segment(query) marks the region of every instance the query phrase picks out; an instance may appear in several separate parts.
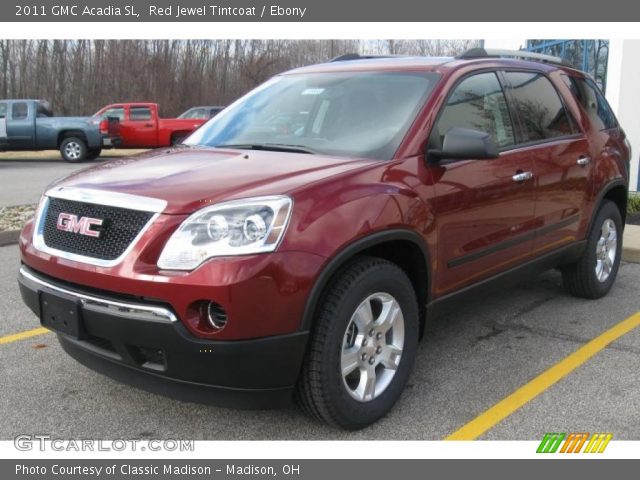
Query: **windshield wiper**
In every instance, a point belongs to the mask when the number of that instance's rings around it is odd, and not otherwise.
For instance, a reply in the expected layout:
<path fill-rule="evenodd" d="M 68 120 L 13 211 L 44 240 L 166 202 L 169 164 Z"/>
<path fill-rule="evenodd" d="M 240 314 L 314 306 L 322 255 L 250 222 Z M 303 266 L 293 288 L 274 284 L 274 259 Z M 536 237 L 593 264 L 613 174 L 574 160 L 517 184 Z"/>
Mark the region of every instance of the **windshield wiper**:
<path fill-rule="evenodd" d="M 261 144 L 226 144 L 216 145 L 215 148 L 225 148 L 254 150 L 275 151 L 290 152 L 295 153 L 316 154 L 317 152 L 307 147 L 301 145 L 297 145 L 273 143 L 263 143 Z"/>

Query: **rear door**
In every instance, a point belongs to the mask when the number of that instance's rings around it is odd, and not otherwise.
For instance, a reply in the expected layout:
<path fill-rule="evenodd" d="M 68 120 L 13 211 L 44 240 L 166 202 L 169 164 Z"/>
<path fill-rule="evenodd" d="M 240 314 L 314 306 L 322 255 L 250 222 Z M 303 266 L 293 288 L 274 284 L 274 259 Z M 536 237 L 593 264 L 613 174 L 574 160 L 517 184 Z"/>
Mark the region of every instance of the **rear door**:
<path fill-rule="evenodd" d="M 539 254 L 561 247 L 581 237 L 581 226 L 586 206 L 588 181 L 592 168 L 589 141 L 567 108 L 556 87 L 550 79 L 540 72 L 506 71 L 504 75 L 508 87 L 507 92 L 519 123 L 519 142 L 521 151 L 527 154 L 534 162 L 536 194 L 535 221 L 537 226 L 533 252 Z"/>
<path fill-rule="evenodd" d="M 469 75 L 454 87 L 439 115 L 429 140 L 430 148 L 438 149 L 447 131 L 454 127 L 469 128 L 491 133 L 500 150 L 499 158 L 446 161 L 431 166 L 431 178 L 435 178 L 433 207 L 435 218 L 437 244 L 436 295 L 441 295 L 478 281 L 522 262 L 532 254 L 535 202 L 532 158 L 516 146 L 515 128 L 497 72 L 490 71 Z"/>
<path fill-rule="evenodd" d="M 20 101 L 9 104 L 6 128 L 9 149 L 32 149 L 35 145 L 35 122 L 34 124 L 35 115 L 32 102 Z"/>

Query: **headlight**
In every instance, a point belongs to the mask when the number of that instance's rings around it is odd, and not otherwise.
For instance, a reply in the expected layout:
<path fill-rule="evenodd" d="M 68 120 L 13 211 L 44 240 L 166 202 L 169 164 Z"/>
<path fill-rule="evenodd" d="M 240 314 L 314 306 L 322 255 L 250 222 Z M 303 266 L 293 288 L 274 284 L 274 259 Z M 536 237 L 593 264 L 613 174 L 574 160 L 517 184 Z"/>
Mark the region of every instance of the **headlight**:
<path fill-rule="evenodd" d="M 191 215 L 170 238 L 163 250 L 158 261 L 158 268 L 172 270 L 192 270 L 211 257 L 271 252 L 275 250 L 284 234 L 292 209 L 292 200 L 285 196 L 272 196 L 246 199 L 222 203 L 205 208 Z"/>

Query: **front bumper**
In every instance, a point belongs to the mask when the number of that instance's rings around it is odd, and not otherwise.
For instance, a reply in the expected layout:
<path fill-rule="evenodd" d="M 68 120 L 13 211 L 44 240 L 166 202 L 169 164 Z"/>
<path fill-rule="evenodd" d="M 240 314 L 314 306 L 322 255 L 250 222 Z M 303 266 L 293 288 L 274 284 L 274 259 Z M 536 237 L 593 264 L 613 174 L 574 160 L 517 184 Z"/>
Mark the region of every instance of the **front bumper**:
<path fill-rule="evenodd" d="M 227 341 L 201 339 L 192 335 L 177 318 L 169 306 L 141 299 L 127 299 L 63 283 L 49 278 L 23 265 L 18 277 L 22 299 L 43 322 L 43 296 L 60 298 L 77 307 L 77 315 L 78 329 L 73 335 L 57 332 L 62 347 L 79 362 L 104 374 L 147 390 L 185 400 L 227 406 L 250 408 L 265 408 L 283 405 L 290 401 L 292 392 L 300 370 L 307 341 L 308 332 L 299 332 L 256 339 Z"/>

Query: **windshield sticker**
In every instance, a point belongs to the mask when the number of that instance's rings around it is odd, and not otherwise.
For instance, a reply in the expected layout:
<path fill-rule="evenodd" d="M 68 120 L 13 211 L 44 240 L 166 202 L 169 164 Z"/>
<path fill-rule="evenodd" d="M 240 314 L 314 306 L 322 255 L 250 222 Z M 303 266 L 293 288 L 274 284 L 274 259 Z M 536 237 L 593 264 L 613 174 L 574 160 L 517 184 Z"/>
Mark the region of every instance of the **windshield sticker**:
<path fill-rule="evenodd" d="M 305 89 L 302 93 L 302 95 L 319 95 L 324 92 L 325 89 L 323 88 L 307 88 L 309 89 Z"/>

